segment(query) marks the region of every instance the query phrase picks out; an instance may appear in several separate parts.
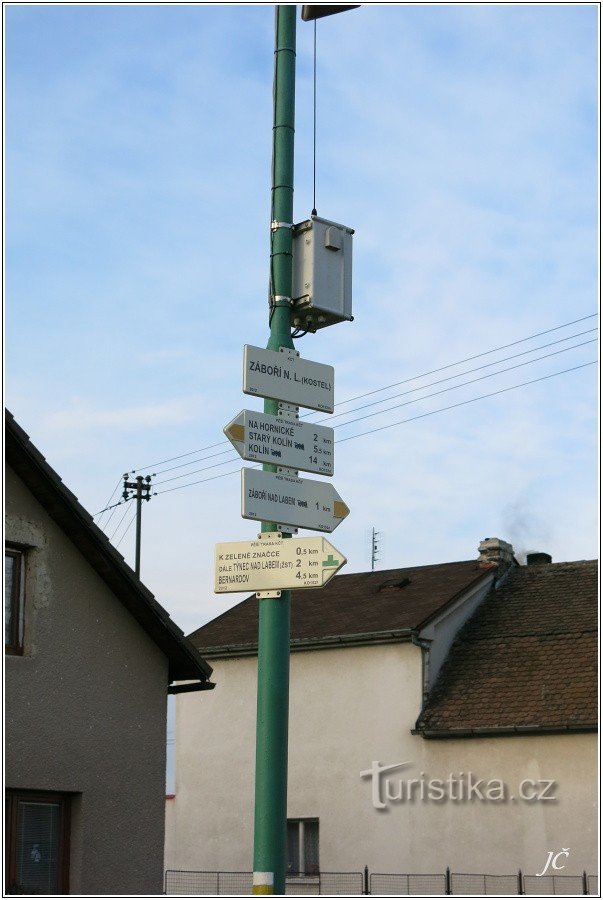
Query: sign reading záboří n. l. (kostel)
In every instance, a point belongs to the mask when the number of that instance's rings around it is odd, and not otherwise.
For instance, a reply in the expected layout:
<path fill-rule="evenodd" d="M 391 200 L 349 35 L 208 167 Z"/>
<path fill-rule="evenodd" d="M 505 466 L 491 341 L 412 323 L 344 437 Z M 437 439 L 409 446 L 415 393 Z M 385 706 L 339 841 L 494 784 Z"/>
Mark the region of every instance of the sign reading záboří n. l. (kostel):
<path fill-rule="evenodd" d="M 325 538 L 319 537 L 284 539 L 275 533 L 270 533 L 255 541 L 219 543 L 215 548 L 215 593 L 222 593 L 311 588 L 323 587 L 348 560 Z"/>
<path fill-rule="evenodd" d="M 281 466 L 326 475 L 333 475 L 334 432 L 332 428 L 247 410 L 243 410 L 224 428 L 224 432 L 242 458 L 246 460 L 270 463 Z"/>
<path fill-rule="evenodd" d="M 334 368 L 330 366 L 300 358 L 297 351 L 287 348 L 281 348 L 279 352 L 260 348 L 250 345 L 244 345 L 243 388 L 244 393 L 330 413 L 334 411 Z"/>
<path fill-rule="evenodd" d="M 242 468 L 242 517 L 259 521 L 269 522 L 331 533 L 340 524 L 350 511 L 330 482 L 324 482 L 269 472 L 258 469 Z"/>

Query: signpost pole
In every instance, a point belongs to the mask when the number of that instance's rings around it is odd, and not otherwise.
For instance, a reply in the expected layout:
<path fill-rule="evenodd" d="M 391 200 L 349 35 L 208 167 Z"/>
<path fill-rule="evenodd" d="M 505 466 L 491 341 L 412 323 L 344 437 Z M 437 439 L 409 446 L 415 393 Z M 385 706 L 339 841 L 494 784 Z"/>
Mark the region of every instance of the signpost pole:
<path fill-rule="evenodd" d="M 258 668 L 256 747 L 253 894 L 285 894 L 289 680 L 290 607 L 291 591 L 282 591 L 280 598 L 259 599 Z M 293 188 L 294 155 L 295 61 L 296 5 L 277 5 L 276 9 L 275 32 L 274 101 L 270 278 L 271 286 L 270 335 L 267 348 L 276 351 L 282 346 L 292 348 L 291 327 Z M 277 400 L 264 400 L 264 412 L 276 415 L 279 408 Z M 276 523 L 262 523 L 262 532 L 277 531 Z M 275 472 L 275 465 L 264 464 L 264 470 Z"/>

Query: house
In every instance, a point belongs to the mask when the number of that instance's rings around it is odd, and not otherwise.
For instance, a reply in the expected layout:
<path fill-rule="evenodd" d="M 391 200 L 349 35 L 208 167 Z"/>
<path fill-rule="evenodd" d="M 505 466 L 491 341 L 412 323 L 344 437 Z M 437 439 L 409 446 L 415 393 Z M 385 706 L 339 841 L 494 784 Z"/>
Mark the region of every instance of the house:
<path fill-rule="evenodd" d="M 124 561 L 8 412 L 5 418 L 6 479 L 5 484 L 5 698 L 6 884 L 7 893 L 150 894 L 163 892 L 163 868 L 167 694 L 181 681 L 188 690 L 202 691 L 214 686 L 209 680 L 212 669 Z"/>
<path fill-rule="evenodd" d="M 481 542 L 478 559 L 392 570 L 338 575 L 323 589 L 292 592 L 288 811 L 288 870 L 290 878 L 312 878 L 318 872 L 359 873 L 365 865 L 377 873 L 442 873 L 446 871 L 497 875 L 540 874 L 553 851 L 559 875 L 596 872 L 597 848 L 596 776 L 597 768 L 597 697 L 596 678 L 597 562 L 552 563 L 547 554 L 532 554 L 525 566 L 518 565 L 510 544 L 495 538 Z M 182 695 L 176 702 L 176 796 L 167 803 L 166 868 L 177 870 L 250 871 L 252 861 L 258 599 L 249 597 L 189 636 L 192 642 L 211 661 L 220 684 L 220 699 Z"/>

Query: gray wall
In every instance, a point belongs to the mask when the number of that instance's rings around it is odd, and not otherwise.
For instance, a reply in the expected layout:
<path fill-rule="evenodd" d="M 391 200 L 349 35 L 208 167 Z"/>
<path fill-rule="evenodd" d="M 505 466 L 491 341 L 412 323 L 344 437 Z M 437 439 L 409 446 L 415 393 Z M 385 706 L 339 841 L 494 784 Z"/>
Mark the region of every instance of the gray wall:
<path fill-rule="evenodd" d="M 24 657 L 6 656 L 6 788 L 73 792 L 70 885 L 71 893 L 162 893 L 165 791 L 165 742 L 168 660 L 98 576 L 10 468 L 6 470 L 6 539 L 35 546 L 27 555 L 24 648 Z"/>

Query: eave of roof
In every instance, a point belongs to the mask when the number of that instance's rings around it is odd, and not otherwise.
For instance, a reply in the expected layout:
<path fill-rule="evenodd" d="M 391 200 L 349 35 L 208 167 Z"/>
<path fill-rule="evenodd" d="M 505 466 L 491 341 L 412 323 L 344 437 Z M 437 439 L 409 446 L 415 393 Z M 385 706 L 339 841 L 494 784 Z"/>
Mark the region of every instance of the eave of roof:
<path fill-rule="evenodd" d="M 444 729 L 430 728 L 415 728 L 411 730 L 412 734 L 421 736 L 427 739 L 456 739 L 497 736 L 513 736 L 533 734 L 565 734 L 598 732 L 598 725 L 588 722 L 561 726 L 557 725 L 517 725 L 465 728 L 461 727 Z"/>
<path fill-rule="evenodd" d="M 323 649 L 330 647 L 409 640 L 410 633 L 419 629 L 483 584 L 487 585 L 496 575 L 492 566 L 482 567 L 476 559 L 384 571 L 349 573 L 335 576 L 324 588 L 292 591 L 290 650 Z M 258 600 L 252 594 L 188 636 L 204 656 L 215 658 L 238 655 L 251 655 L 257 652 L 258 616 Z M 402 580 L 402 588 L 387 587 L 388 583 Z"/>
<path fill-rule="evenodd" d="M 321 637 L 292 639 L 290 643 L 291 652 L 310 650 L 322 650 L 336 647 L 371 645 L 410 642 L 416 630 L 407 628 L 406 629 L 390 630 L 379 632 L 357 633 L 337 635 L 330 635 Z M 258 651 L 257 642 L 246 644 L 236 644 L 212 647 L 204 650 L 204 656 L 211 659 L 247 656 L 256 656 Z"/>
<path fill-rule="evenodd" d="M 87 561 L 156 644 L 169 658 L 169 680 L 197 680 L 207 682 L 212 672 L 212 668 L 171 619 L 167 612 L 139 579 L 103 533 L 94 523 L 91 515 L 87 512 L 34 445 L 7 409 L 5 415 L 5 461 L 16 473 L 51 517 L 69 538 Z"/>
<path fill-rule="evenodd" d="M 597 602 L 598 568 L 596 559 L 526 566 L 515 569 L 489 595 L 459 632 L 418 719 L 414 732 L 428 738 L 448 738 L 511 734 L 592 732 L 597 730 Z"/>

